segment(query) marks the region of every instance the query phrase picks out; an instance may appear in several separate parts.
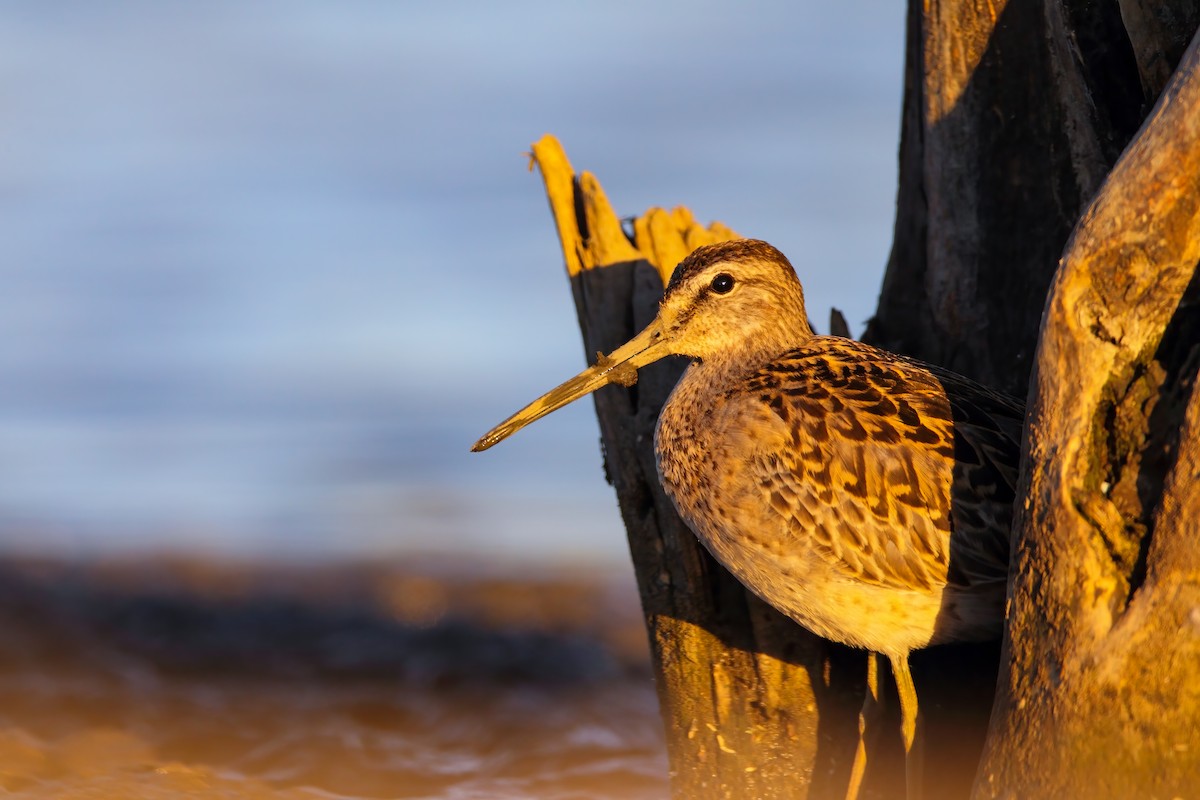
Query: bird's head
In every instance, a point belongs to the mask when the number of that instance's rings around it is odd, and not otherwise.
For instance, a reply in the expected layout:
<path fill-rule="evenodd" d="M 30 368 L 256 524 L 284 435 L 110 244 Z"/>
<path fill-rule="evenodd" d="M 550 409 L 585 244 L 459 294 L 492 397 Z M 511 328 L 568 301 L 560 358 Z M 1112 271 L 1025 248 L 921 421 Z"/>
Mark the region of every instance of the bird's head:
<path fill-rule="evenodd" d="M 573 378 L 545 394 L 482 437 L 472 448 L 473 452 L 487 449 L 530 423 L 611 382 L 629 386 L 636 381 L 637 370 L 668 355 L 683 355 L 701 360 L 725 358 L 753 359 L 758 353 L 773 355 L 800 344 L 812 334 L 806 315 L 801 285 L 785 255 L 764 241 L 740 239 L 699 247 L 678 265 L 664 293 L 657 316 L 641 333 Z"/>
<path fill-rule="evenodd" d="M 698 248 L 677 266 L 666 288 L 656 320 L 647 330 L 659 325 L 672 353 L 703 360 L 728 355 L 747 357 L 751 351 L 776 353 L 800 343 L 813 334 L 807 322 L 802 288 L 789 261 L 778 249 L 760 240 L 739 239 Z"/>

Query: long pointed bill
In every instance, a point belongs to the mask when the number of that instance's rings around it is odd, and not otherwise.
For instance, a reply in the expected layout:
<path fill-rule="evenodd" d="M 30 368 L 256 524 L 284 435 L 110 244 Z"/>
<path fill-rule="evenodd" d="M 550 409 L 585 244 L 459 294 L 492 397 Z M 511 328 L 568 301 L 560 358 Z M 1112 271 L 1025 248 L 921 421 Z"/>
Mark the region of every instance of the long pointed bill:
<path fill-rule="evenodd" d="M 601 356 L 597 363 L 544 395 L 513 415 L 479 439 L 471 448 L 474 453 L 486 450 L 536 420 L 612 382 L 627 386 L 636 382 L 638 369 L 671 354 L 669 339 L 664 335 L 660 321 L 656 318 L 642 332 L 607 356 Z"/>

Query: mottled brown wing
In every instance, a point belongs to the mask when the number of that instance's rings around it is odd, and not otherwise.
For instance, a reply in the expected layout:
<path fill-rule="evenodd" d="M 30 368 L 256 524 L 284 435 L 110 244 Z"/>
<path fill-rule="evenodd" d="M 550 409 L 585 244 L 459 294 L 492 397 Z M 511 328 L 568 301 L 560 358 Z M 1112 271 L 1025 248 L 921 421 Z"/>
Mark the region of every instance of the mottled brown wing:
<path fill-rule="evenodd" d="M 1024 421 L 1024 405 L 1018 401 L 947 371 L 925 365 L 946 391 L 955 427 L 955 450 L 953 519 L 955 534 L 951 540 L 949 582 L 967 587 L 1006 579 L 1010 550 L 1011 527 Z"/>
<path fill-rule="evenodd" d="M 1008 533 L 1017 460 L 1011 419 L 1019 416 L 1019 405 L 957 376 L 937 375 L 926 366 L 853 341 L 821 339 L 764 367 L 728 405 L 730 413 L 756 416 L 755 424 L 773 440 L 746 467 L 781 525 L 851 579 L 888 587 L 930 589 L 950 583 L 968 586 L 1005 579 L 1008 557 Z M 783 448 L 779 437 L 791 437 Z"/>

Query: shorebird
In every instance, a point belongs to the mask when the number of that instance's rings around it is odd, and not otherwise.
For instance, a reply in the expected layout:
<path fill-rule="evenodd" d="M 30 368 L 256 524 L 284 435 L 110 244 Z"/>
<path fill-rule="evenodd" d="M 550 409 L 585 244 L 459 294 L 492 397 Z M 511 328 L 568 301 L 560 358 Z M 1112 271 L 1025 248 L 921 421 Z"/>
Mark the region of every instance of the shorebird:
<path fill-rule="evenodd" d="M 764 241 L 736 240 L 699 248 L 677 265 L 653 322 L 629 342 L 509 418 L 479 440 L 472 449 L 485 450 L 540 417 L 607 384 L 631 385 L 639 368 L 671 354 L 692 359 L 659 415 L 655 440 L 659 478 L 682 518 L 717 560 L 755 594 L 818 635 L 888 657 L 899 693 L 910 798 L 921 793 L 918 701 L 908 665 L 909 651 L 940 643 L 999 638 L 1003 623 L 1012 510 L 1024 413 L 1021 403 L 947 370 L 846 338 L 815 335 L 808 324 L 801 284 L 786 256 Z M 865 766 L 864 731 L 873 697 L 867 694 L 848 796 L 856 796 Z M 876 660 L 869 656 L 869 689 L 874 692 Z"/>

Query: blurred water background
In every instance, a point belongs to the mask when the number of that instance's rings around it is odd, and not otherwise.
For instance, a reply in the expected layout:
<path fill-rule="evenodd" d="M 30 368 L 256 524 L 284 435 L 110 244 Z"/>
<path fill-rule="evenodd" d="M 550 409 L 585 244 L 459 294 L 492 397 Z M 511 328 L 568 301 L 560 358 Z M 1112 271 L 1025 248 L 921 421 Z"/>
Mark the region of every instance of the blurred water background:
<path fill-rule="evenodd" d="M 582 366 L 583 357 L 558 247 L 539 180 L 525 171 L 527 145 L 547 131 L 561 138 L 577 168 L 595 171 L 622 214 L 678 203 L 780 246 L 796 263 L 818 322 L 836 304 L 858 332 L 873 308 L 889 243 L 894 194 L 903 33 L 901 4 L 862 0 L 836 4 L 276 2 L 8 4 L 1 9 L 0 239 L 4 255 L 0 316 L 0 521 L 9 546 L 91 551 L 115 548 L 214 551 L 273 557 L 387 556 L 431 549 L 518 560 L 625 559 L 624 542 L 611 491 L 602 481 L 595 423 L 587 402 L 555 415 L 486 457 L 466 452 L 479 433 Z"/>
<path fill-rule="evenodd" d="M 72 2 L 0 4 L 0 552 L 21 565 L 7 580 L 12 619 L 63 621 L 49 642 L 74 641 L 36 708 L 70 707 L 57 732 L 38 731 L 34 710 L 0 730 L 0 754 L 29 746 L 45 766 L 71 736 L 105 734 L 110 723 L 156 754 L 161 718 L 112 723 L 112 708 L 131 709 L 176 661 L 253 665 L 252 682 L 323 673 L 323 656 L 281 645 L 283 667 L 254 647 L 280 614 L 358 665 L 334 676 L 398 675 L 388 697 L 425 697 L 404 658 L 344 644 L 343 626 L 298 586 L 314 581 L 308 569 L 368 563 L 397 565 L 403 576 L 336 574 L 358 590 L 348 607 L 383 626 L 374 640 L 432 652 L 414 632 L 446 618 L 484 637 L 436 640 L 523 690 L 499 695 L 519 708 L 529 685 L 544 685 L 540 655 L 569 671 L 578 660 L 603 665 L 576 687 L 596 709 L 545 697 L 525 709 L 540 719 L 556 706 L 574 721 L 540 734 L 597 753 L 619 752 L 615 797 L 662 791 L 662 756 L 637 619 L 623 530 L 602 470 L 595 422 L 588 402 L 557 412 L 485 456 L 467 453 L 477 435 L 584 364 L 575 317 L 540 179 L 526 171 L 528 145 L 546 131 L 559 136 L 577 168 L 595 171 L 621 214 L 674 203 L 778 245 L 797 265 L 816 322 L 839 306 L 857 334 L 873 310 L 890 241 L 902 81 L 903 4 L 861 0 L 840 3 L 258 2 Z M 391 793 L 309 776 L 283 782 L 341 796 L 551 796 L 529 784 L 476 783 L 483 747 L 429 769 L 450 779 Z M 541 602 L 496 602 L 547 590 L 559 596 L 577 584 L 582 607 L 608 609 L 609 627 L 571 615 L 547 621 Z M 471 717 L 442 716 L 403 708 L 408 740 L 429 725 L 453 739 Z M 280 567 L 200 581 L 186 559 Z M 350 718 L 337 741 L 401 735 L 369 714 Z M 96 564 L 166 558 L 178 568 L 106 575 Z M 29 698 L 32 662 L 22 656 L 0 694 Z M 168 750 L 148 763 L 199 770 L 207 751 Z M 122 691 L 78 690 L 76 678 L 112 668 Z M 201 680 L 187 702 L 214 709 L 234 695 Z M 271 780 L 270 768 L 216 759 L 215 773 Z M 311 728 L 303 708 L 262 712 L 288 731 Z M 111 698 L 109 710 L 85 714 L 63 687 Z M 238 605 L 263 585 L 291 587 L 275 605 Z M 628 707 L 597 699 L 596 682 L 616 681 Z M 11 627 L 0 655 L 39 651 Z M 160 698 L 171 718 L 197 719 L 195 707 Z M 12 785 L 53 796 L 36 770 Z M 492 726 L 488 748 L 514 741 Z M 486 584 L 491 601 L 461 600 Z M 54 790 L 80 797 L 74 782 Z"/>

